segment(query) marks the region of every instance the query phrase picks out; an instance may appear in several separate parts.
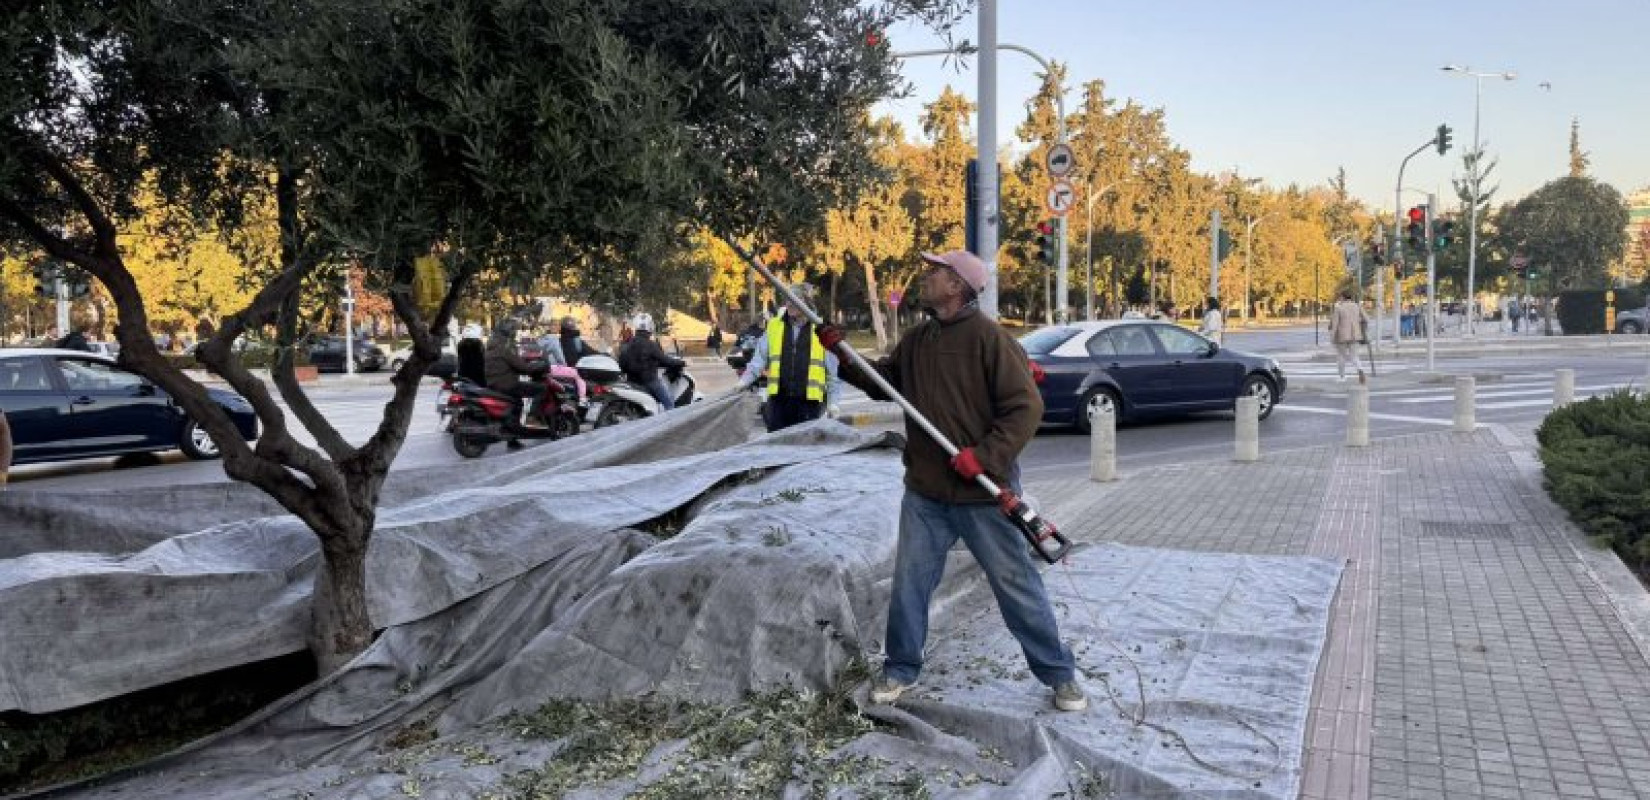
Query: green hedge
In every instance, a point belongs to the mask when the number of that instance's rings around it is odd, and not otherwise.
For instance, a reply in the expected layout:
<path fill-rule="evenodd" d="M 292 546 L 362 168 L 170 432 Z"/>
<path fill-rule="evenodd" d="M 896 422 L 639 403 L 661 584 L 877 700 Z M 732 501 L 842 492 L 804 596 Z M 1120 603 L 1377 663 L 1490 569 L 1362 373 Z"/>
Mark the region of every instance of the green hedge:
<path fill-rule="evenodd" d="M 1642 574 L 1650 562 L 1650 396 L 1619 391 L 1578 402 L 1550 413 L 1537 431 L 1549 494 L 1584 532 L 1613 548 Z"/>
<path fill-rule="evenodd" d="M 1569 290 L 1559 293 L 1557 316 L 1564 333 L 1572 335 L 1605 333 L 1606 305 L 1605 290 Z M 1616 290 L 1615 307 L 1618 312 L 1623 310 L 1641 308 L 1645 306 L 1645 293 L 1639 289 L 1630 287 Z"/>

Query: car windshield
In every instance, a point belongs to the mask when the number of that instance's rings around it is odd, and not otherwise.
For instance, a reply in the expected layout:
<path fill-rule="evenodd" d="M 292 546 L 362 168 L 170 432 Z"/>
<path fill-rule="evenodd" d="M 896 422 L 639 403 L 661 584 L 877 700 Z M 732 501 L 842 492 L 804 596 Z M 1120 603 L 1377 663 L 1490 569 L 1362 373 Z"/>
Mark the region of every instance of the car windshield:
<path fill-rule="evenodd" d="M 1074 328 L 1068 327 L 1046 327 L 1020 337 L 1019 342 L 1029 355 L 1046 355 L 1070 339 L 1078 331 Z"/>

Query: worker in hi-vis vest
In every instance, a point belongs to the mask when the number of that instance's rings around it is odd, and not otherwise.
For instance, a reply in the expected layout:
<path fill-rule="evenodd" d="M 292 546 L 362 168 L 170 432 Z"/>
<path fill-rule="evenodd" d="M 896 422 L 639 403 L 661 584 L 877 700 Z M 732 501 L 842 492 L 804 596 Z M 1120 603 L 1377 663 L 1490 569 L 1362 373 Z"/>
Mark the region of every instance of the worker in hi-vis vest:
<path fill-rule="evenodd" d="M 814 328 L 801 308 L 787 301 L 785 313 L 776 316 L 767 323 L 766 334 L 758 339 L 753 352 L 739 380 L 739 389 L 749 388 L 760 378 L 766 377 L 767 400 L 763 408 L 763 418 L 769 433 L 818 418 L 828 411 L 834 418 L 840 393 L 837 355 L 825 351 L 815 335 Z M 816 293 L 811 285 L 799 284 L 792 289 L 806 300 L 812 301 Z"/>

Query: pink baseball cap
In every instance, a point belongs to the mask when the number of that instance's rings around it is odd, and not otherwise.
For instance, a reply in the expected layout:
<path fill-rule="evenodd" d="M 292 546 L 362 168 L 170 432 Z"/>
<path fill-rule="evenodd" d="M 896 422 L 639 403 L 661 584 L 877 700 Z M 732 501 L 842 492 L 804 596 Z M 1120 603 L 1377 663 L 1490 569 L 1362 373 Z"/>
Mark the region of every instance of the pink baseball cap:
<path fill-rule="evenodd" d="M 942 254 L 936 254 L 927 252 L 921 253 L 921 258 L 928 263 L 948 267 L 964 281 L 976 293 L 984 292 L 989 276 L 988 268 L 980 258 L 965 250 L 953 250 Z"/>

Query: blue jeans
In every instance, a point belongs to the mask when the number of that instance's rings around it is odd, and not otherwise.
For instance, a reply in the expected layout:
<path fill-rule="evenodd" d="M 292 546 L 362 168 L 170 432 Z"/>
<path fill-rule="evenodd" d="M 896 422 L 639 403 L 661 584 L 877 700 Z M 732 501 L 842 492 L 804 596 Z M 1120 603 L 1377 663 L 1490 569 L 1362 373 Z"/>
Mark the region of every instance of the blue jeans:
<path fill-rule="evenodd" d="M 885 676 L 904 683 L 914 683 L 921 671 L 931 597 L 942 577 L 949 549 L 960 536 L 985 573 L 1009 631 L 1018 639 L 1033 674 L 1043 683 L 1052 687 L 1074 679 L 1075 663 L 1072 653 L 1060 640 L 1053 609 L 1022 534 L 993 504 L 951 504 L 932 501 L 907 489 L 903 498 L 891 601 L 887 618 Z"/>
<path fill-rule="evenodd" d="M 660 405 L 661 412 L 674 409 L 674 399 L 662 377 L 656 377 L 643 385 Z"/>

